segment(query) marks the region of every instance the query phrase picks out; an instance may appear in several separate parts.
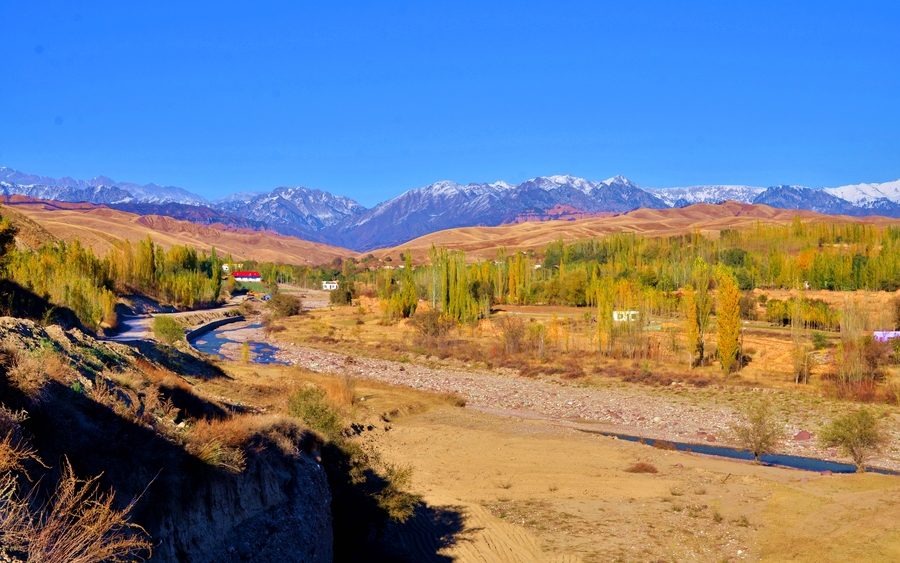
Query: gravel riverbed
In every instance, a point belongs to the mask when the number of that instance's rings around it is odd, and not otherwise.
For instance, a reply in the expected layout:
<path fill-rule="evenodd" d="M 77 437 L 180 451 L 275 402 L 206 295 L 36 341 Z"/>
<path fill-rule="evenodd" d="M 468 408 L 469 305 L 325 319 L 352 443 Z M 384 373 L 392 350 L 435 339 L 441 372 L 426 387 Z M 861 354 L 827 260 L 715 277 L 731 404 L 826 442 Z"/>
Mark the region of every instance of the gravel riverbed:
<path fill-rule="evenodd" d="M 280 360 L 312 371 L 370 379 L 432 392 L 454 393 L 466 399 L 466 407 L 505 416 L 548 419 L 564 425 L 680 442 L 729 445 L 729 428 L 738 420 L 735 409 L 727 405 L 716 404 L 715 395 L 734 391 L 726 388 L 651 387 L 620 383 L 593 385 L 522 377 L 512 370 L 504 369 L 490 371 L 450 366 L 426 360 L 421 363 L 394 361 L 342 354 L 286 343 L 276 343 L 281 347 L 275 356 Z M 785 440 L 777 453 L 805 456 L 840 461 L 836 451 L 816 447 L 814 414 L 787 416 Z M 900 470 L 900 465 L 892 456 L 872 459 L 872 465 Z M 739 389 L 739 393 L 779 393 L 771 390 Z"/>
<path fill-rule="evenodd" d="M 404 362 L 334 352 L 265 338 L 261 330 L 246 323 L 228 328 L 228 338 L 240 342 L 246 340 L 266 343 L 277 348 L 274 356 L 277 360 L 317 372 L 377 380 L 385 383 L 439 393 L 455 393 L 466 400 L 466 407 L 498 415 L 549 420 L 560 425 L 681 442 L 716 445 L 730 445 L 730 428 L 739 418 L 734 406 L 748 400 L 753 393 L 772 393 L 785 415 L 786 438 L 775 453 L 805 456 L 847 462 L 833 449 L 818 448 L 815 432 L 828 416 L 819 408 L 799 400 L 800 395 L 789 391 L 713 385 L 704 389 L 676 384 L 665 388 L 596 379 L 565 381 L 555 378 L 530 378 L 520 376 L 517 371 L 503 368 L 488 370 L 470 367 L 460 362 L 421 357 Z M 882 455 L 869 461 L 873 466 L 900 470 L 899 440 L 892 428 L 892 445 Z M 240 344 L 225 344 L 220 352 L 234 361 L 239 357 Z"/>

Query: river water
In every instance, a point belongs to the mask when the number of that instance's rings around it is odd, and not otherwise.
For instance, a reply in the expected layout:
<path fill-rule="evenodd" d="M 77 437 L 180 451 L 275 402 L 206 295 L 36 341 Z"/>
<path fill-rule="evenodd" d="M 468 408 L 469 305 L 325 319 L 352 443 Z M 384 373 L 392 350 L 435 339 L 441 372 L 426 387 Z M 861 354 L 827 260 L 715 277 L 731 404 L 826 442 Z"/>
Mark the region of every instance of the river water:
<path fill-rule="evenodd" d="M 203 334 L 191 340 L 190 344 L 198 351 L 225 359 L 235 360 L 240 358 L 240 349 L 245 340 L 249 345 L 251 362 L 263 364 L 280 364 L 287 365 L 287 363 L 274 357 L 279 348 L 260 340 L 254 340 L 254 337 L 259 338 L 263 325 L 258 323 L 248 324 L 226 325 Z"/>
<path fill-rule="evenodd" d="M 652 446 L 659 442 L 663 445 L 674 445 L 676 450 L 734 459 L 753 460 L 754 456 L 751 452 L 725 446 L 713 446 L 702 444 L 693 444 L 650 439 L 630 435 L 583 429 L 578 429 L 584 432 L 599 434 L 633 442 L 637 442 Z M 759 461 L 765 465 L 777 466 L 819 472 L 829 471 L 833 473 L 855 473 L 857 469 L 855 465 L 799 456 L 774 454 L 762 454 Z M 900 472 L 877 468 L 867 468 L 868 472 L 890 475 L 900 475 Z"/>

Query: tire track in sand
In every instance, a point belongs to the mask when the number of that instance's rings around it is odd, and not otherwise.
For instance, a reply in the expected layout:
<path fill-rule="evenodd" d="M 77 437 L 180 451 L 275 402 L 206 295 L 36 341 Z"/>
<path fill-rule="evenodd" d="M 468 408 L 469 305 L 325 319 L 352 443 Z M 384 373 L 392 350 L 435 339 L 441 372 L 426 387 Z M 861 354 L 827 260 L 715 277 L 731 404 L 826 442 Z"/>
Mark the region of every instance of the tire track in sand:
<path fill-rule="evenodd" d="M 572 556 L 549 556 L 542 552 L 539 540 L 522 527 L 504 521 L 494 516 L 482 506 L 468 503 L 450 508 L 455 513 L 461 513 L 463 529 L 453 534 L 453 528 L 440 518 L 439 514 L 420 511 L 402 527 L 397 536 L 398 543 L 414 560 L 429 563 L 447 563 L 451 561 L 461 563 L 581 563 L 580 557 Z"/>

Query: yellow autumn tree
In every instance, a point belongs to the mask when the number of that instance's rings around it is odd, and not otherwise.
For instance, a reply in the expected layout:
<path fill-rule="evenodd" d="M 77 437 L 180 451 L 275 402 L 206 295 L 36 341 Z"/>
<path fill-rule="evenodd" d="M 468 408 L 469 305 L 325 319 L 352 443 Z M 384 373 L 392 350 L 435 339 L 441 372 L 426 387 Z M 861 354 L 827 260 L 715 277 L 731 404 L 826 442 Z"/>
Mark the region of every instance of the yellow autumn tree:
<path fill-rule="evenodd" d="M 734 275 L 724 266 L 718 266 L 716 273 L 718 286 L 716 314 L 717 318 L 717 342 L 718 354 L 723 372 L 727 375 L 734 369 L 738 359 L 740 332 L 740 291 Z"/>
<path fill-rule="evenodd" d="M 690 364 L 692 368 L 696 365 L 703 359 L 697 360 L 697 352 L 700 340 L 700 331 L 697 317 L 696 292 L 691 285 L 687 285 L 684 289 L 681 302 L 684 319 L 684 326 L 686 342 L 686 347 L 691 357 Z"/>

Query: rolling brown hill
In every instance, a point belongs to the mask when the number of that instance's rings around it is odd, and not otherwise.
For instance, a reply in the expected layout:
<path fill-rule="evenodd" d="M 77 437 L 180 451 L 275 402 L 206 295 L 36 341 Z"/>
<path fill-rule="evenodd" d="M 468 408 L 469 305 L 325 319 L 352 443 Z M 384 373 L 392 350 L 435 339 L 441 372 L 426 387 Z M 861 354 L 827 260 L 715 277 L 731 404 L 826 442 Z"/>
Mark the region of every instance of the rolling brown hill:
<path fill-rule="evenodd" d="M 780 209 L 758 204 L 747 204 L 730 201 L 720 204 L 697 204 L 682 208 L 666 209 L 639 209 L 626 214 L 609 217 L 597 217 L 566 221 L 529 222 L 491 227 L 471 227 L 451 229 L 432 233 L 393 248 L 372 252 L 378 257 L 390 256 L 394 259 L 408 248 L 416 262 L 426 260 L 431 245 L 466 251 L 468 259 L 495 258 L 497 249 L 505 248 L 509 251 L 530 249 L 537 250 L 560 238 L 569 241 L 601 236 L 617 232 L 633 232 L 648 236 L 668 236 L 689 233 L 698 228 L 703 234 L 717 235 L 722 229 L 740 229 L 755 226 L 758 222 L 769 225 L 790 223 L 797 215 L 804 221 L 819 221 L 833 223 L 860 223 L 884 225 L 900 225 L 900 219 L 874 216 L 860 218 L 843 215 L 824 215 L 809 211 Z"/>
<path fill-rule="evenodd" d="M 167 248 L 178 243 L 208 250 L 214 245 L 220 253 L 231 253 L 235 258 L 312 265 L 328 263 L 337 258 L 359 257 L 358 253 L 347 249 L 306 241 L 293 237 L 220 225 L 200 225 L 159 215 L 139 215 L 88 203 L 72 203 L 38 200 L 21 196 L 9 196 L 0 207 L 0 215 L 10 218 L 20 230 L 19 243 L 34 249 L 47 241 L 60 240 L 71 241 L 76 238 L 102 255 L 118 240 L 140 240 L 150 235 L 155 242 Z M 696 228 L 704 234 L 717 235 L 721 230 L 749 228 L 760 222 L 768 225 L 789 223 L 797 216 L 806 221 L 900 225 L 900 219 L 874 216 L 860 218 L 842 215 L 824 215 L 809 211 L 780 209 L 758 204 L 728 202 L 720 204 L 698 204 L 676 209 L 639 209 L 622 215 L 520 223 L 489 227 L 465 227 L 431 233 L 395 247 L 373 251 L 374 256 L 394 258 L 409 248 L 416 262 L 426 261 L 431 245 L 466 251 L 470 260 L 493 258 L 500 247 L 512 250 L 539 250 L 558 238 L 568 241 L 601 236 L 617 232 L 633 232 L 648 236 L 669 236 L 688 233 Z"/>
<path fill-rule="evenodd" d="M 186 245 L 209 251 L 214 245 L 221 256 L 229 252 L 235 259 L 250 259 L 300 265 L 317 265 L 331 262 L 336 258 L 356 257 L 357 253 L 347 249 L 305 241 L 297 238 L 266 232 L 232 228 L 221 225 L 200 225 L 163 216 L 153 215 L 143 216 L 88 203 L 66 203 L 13 196 L 5 199 L 5 205 L 0 206 L 0 215 L 8 217 L 19 227 L 24 244 L 30 247 L 40 246 L 40 242 L 56 239 L 70 242 L 76 238 L 102 256 L 116 241 L 125 240 L 137 241 L 150 236 L 154 242 L 166 248 L 176 245 Z"/>

